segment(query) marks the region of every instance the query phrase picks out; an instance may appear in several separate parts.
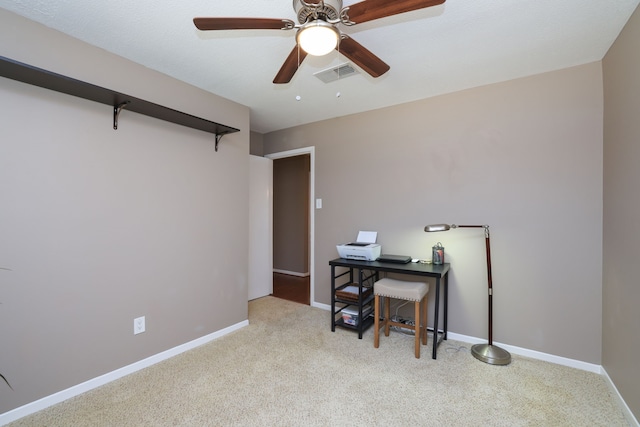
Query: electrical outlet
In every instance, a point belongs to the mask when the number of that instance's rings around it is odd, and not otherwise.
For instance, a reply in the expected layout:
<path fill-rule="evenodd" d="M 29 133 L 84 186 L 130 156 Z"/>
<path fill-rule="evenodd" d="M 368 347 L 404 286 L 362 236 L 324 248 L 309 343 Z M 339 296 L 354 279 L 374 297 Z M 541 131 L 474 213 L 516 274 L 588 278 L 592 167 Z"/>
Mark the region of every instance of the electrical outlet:
<path fill-rule="evenodd" d="M 145 332 L 145 316 L 143 316 L 134 319 L 134 335 L 137 334 Z"/>

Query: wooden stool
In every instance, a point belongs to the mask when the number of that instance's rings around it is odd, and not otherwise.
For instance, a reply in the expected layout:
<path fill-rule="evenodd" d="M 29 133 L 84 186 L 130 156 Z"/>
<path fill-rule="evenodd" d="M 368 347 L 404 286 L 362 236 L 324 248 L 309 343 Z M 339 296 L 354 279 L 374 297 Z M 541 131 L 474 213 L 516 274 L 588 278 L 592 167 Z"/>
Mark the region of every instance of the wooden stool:
<path fill-rule="evenodd" d="M 385 336 L 389 336 L 390 326 L 395 326 L 413 330 L 415 335 L 415 357 L 420 359 L 420 341 L 422 337 L 422 344 L 427 344 L 427 297 L 429 287 L 427 283 L 395 280 L 395 279 L 384 278 L 374 283 L 374 296 L 375 294 L 374 311 L 375 320 L 374 327 L 374 348 L 379 348 L 380 312 L 380 296 L 385 298 L 383 325 L 385 329 Z M 415 305 L 415 322 L 414 326 L 392 321 L 390 317 L 390 298 L 405 300 L 414 301 Z"/>

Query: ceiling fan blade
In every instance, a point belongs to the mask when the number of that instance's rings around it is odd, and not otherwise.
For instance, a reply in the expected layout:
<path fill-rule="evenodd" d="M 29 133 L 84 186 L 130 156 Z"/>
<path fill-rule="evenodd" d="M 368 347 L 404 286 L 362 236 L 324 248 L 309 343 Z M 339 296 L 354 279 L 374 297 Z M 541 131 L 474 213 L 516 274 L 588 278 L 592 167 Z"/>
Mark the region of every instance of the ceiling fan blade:
<path fill-rule="evenodd" d="M 374 78 L 381 76 L 389 70 L 390 66 L 384 62 L 378 57 L 350 37 L 344 35 L 336 49 L 350 60 L 356 64 Z"/>
<path fill-rule="evenodd" d="M 196 17 L 193 20 L 195 26 L 200 30 L 223 30 L 246 29 L 292 29 L 296 26 L 293 21 L 286 19 L 258 18 L 224 18 Z"/>
<path fill-rule="evenodd" d="M 446 0 L 397 0 L 393 1 L 385 0 L 364 0 L 348 7 L 347 13 L 349 20 L 357 24 L 398 14 L 442 4 Z"/>
<path fill-rule="evenodd" d="M 307 55 L 307 53 L 296 45 L 287 58 L 278 72 L 273 81 L 274 84 L 284 84 L 289 83 L 292 78 L 303 61 Z"/>

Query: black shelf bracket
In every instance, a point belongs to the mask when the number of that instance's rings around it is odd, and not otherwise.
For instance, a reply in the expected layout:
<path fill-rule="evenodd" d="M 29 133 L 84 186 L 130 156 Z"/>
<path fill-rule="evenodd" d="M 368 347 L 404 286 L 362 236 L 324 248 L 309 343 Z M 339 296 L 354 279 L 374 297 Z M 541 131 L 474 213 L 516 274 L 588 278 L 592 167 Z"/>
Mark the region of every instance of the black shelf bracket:
<path fill-rule="evenodd" d="M 216 153 L 218 150 L 218 146 L 221 139 L 224 135 L 225 134 L 215 134 L 215 149 Z"/>
<path fill-rule="evenodd" d="M 118 125 L 118 118 L 122 109 L 124 109 L 130 102 L 131 101 L 126 101 L 114 106 L 113 125 L 113 129 L 117 131 Z"/>

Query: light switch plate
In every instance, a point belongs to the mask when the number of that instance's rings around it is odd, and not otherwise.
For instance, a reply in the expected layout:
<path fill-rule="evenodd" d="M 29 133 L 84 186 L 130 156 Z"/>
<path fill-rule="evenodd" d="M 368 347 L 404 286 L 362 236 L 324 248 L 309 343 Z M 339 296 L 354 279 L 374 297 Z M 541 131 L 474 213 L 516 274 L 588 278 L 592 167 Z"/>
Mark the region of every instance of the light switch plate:
<path fill-rule="evenodd" d="M 134 319 L 134 335 L 140 333 L 145 332 L 146 328 L 145 323 L 145 316 L 143 316 Z"/>

